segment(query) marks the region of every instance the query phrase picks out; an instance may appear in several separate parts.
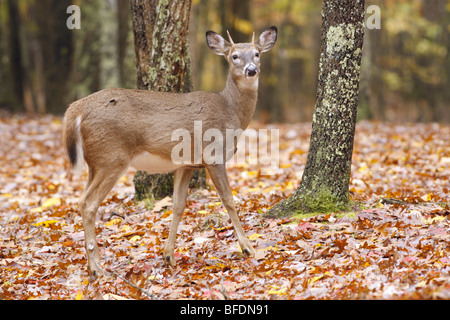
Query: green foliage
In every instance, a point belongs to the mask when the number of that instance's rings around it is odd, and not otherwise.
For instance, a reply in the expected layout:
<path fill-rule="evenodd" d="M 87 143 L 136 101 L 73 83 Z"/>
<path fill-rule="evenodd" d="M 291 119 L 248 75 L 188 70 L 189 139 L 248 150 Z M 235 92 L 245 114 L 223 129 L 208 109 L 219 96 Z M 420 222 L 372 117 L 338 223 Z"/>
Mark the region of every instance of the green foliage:
<path fill-rule="evenodd" d="M 348 199 L 342 199 L 337 197 L 324 188 L 317 190 L 308 190 L 304 191 L 298 190 L 288 198 L 280 202 L 269 210 L 263 215 L 266 218 L 280 218 L 289 216 L 300 217 L 308 217 L 320 214 L 342 212 L 349 212 L 354 204 Z"/>
<path fill-rule="evenodd" d="M 299 220 L 308 219 L 315 217 L 319 215 L 334 213 L 333 211 L 329 212 L 325 212 L 323 213 L 319 212 L 299 213 L 295 214 L 291 217 L 293 222 L 293 223 L 297 223 Z M 334 216 L 332 217 L 339 218 L 345 218 L 343 217 L 350 219 L 356 218 L 358 212 L 356 211 L 347 211 L 343 212 L 338 212 L 332 215 Z"/>
<path fill-rule="evenodd" d="M 302 205 L 305 208 L 304 211 L 315 213 L 328 213 L 340 211 L 346 211 L 350 209 L 351 203 L 338 198 L 326 190 L 323 189 L 316 193 L 307 195 L 300 198 Z"/>
<path fill-rule="evenodd" d="M 387 3 L 383 13 L 390 18 L 386 20 L 384 31 L 387 39 L 395 46 L 398 52 L 387 59 L 385 82 L 390 90 L 399 90 L 405 93 L 410 93 L 414 95 L 417 91 L 416 82 L 418 81 L 424 84 L 437 84 L 443 81 L 442 74 L 442 67 L 447 59 L 448 43 L 443 41 L 445 33 L 449 32 L 445 29 L 446 25 L 437 21 L 427 19 L 420 10 L 421 8 L 417 1 L 405 3 Z"/>

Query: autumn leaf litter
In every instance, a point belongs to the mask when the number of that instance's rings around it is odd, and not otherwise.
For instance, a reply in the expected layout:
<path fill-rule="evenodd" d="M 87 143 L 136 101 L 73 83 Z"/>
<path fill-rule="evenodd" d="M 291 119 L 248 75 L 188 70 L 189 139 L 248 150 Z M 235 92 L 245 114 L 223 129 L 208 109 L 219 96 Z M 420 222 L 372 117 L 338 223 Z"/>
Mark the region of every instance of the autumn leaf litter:
<path fill-rule="evenodd" d="M 61 142 L 61 118 L 49 116 L 31 118 L 19 115 L 2 114 L 0 118 L 0 295 L 2 299 L 306 299 L 450 299 L 449 198 L 450 126 L 434 124 L 393 125 L 362 121 L 357 125 L 350 190 L 352 199 L 356 203 L 352 212 L 269 220 L 262 219 L 260 214 L 296 189 L 306 162 L 311 124 L 279 125 L 271 127 L 280 129 L 280 168 L 269 172 L 261 165 L 231 165 L 228 169 L 230 182 L 244 229 L 257 251 L 256 258 L 245 258 L 240 251 L 230 222 L 214 188 L 190 192 L 185 212 L 178 232 L 175 268 L 166 267 L 161 259 L 172 216 L 171 198 L 162 199 L 151 206 L 147 203 L 136 203 L 133 198 L 132 169 L 120 180 L 99 210 L 96 226 L 103 267 L 109 273 L 90 283 L 87 271 L 81 218 L 77 212 L 77 202 L 86 180 L 86 171 L 81 178 L 71 175 Z"/>

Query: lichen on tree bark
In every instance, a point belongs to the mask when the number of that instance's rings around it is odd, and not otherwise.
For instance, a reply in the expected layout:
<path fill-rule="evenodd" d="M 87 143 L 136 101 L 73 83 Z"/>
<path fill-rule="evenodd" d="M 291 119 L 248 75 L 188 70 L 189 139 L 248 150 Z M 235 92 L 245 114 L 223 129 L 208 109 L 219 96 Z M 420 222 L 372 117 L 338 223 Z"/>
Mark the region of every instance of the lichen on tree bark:
<path fill-rule="evenodd" d="M 350 206 L 349 185 L 358 100 L 360 71 L 364 31 L 364 1 L 342 0 L 324 0 L 322 10 L 322 30 L 318 85 L 315 112 L 313 116 L 312 131 L 308 156 L 305 170 L 298 188 L 289 198 L 284 200 L 267 211 L 264 217 L 276 217 L 287 216 L 300 212 L 325 212 L 345 210 Z"/>

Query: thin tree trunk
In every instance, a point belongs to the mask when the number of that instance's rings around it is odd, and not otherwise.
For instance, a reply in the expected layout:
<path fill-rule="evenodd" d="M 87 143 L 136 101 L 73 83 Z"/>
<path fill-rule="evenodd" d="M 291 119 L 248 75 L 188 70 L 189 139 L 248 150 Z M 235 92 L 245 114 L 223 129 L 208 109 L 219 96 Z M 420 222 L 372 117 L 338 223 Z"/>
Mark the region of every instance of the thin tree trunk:
<path fill-rule="evenodd" d="M 73 63 L 73 32 L 66 25 L 67 14 L 66 13 L 67 7 L 71 5 L 71 1 L 67 0 L 41 0 L 36 7 L 38 11 L 36 15 L 39 28 L 39 40 L 43 53 L 44 77 L 45 81 L 44 86 L 46 102 L 46 112 L 62 113 L 67 107 L 69 97 L 68 93 Z"/>
<path fill-rule="evenodd" d="M 118 52 L 118 56 L 119 82 L 121 87 L 124 87 L 126 82 L 126 74 L 125 61 L 127 45 L 128 45 L 127 41 L 130 28 L 129 29 L 130 7 L 128 1 L 118 0 L 117 3 L 117 13 L 118 31 L 117 44 Z"/>
<path fill-rule="evenodd" d="M 233 35 L 233 39 L 236 43 L 245 42 L 249 42 L 251 38 L 252 32 L 251 15 L 250 4 L 250 0 L 227 0 L 224 9 L 224 21 L 222 21 L 224 29 L 229 31 Z"/>
<path fill-rule="evenodd" d="M 137 85 L 138 89 L 150 89 L 151 85 L 148 79 L 149 65 L 150 61 L 153 35 L 153 30 L 155 22 L 157 0 L 152 0 L 148 1 L 144 0 L 131 0 L 132 17 L 134 37 L 134 44 L 136 59 Z"/>
<path fill-rule="evenodd" d="M 138 88 L 157 91 L 176 92 L 188 92 L 192 90 L 188 36 L 191 1 L 147 0 L 132 0 L 131 4 L 133 19 L 133 29 L 135 37 L 135 44 Z M 159 198 L 173 194 L 173 174 L 148 175 L 147 173 L 138 171 L 135 176 L 134 181 L 137 199 L 142 199 L 151 196 Z M 199 184 L 205 186 L 205 171 L 201 175 L 197 172 L 192 179 Z"/>
<path fill-rule="evenodd" d="M 300 212 L 327 212 L 347 209 L 350 203 L 349 194 L 349 185 L 355 126 L 358 102 L 360 70 L 364 32 L 363 25 L 365 9 L 363 1 L 356 2 L 351 0 L 324 0 L 322 10 L 322 31 L 321 54 L 315 112 L 313 118 L 311 139 L 307 162 L 300 185 L 294 193 L 287 199 L 274 206 L 265 213 L 265 217 L 276 217 L 287 216 Z"/>
<path fill-rule="evenodd" d="M 17 2 L 13 0 L 8 0 L 9 26 L 9 37 L 10 53 L 9 58 L 10 62 L 10 73 L 11 77 L 10 81 L 15 109 L 18 110 L 23 111 L 23 98 L 24 88 L 22 58 L 22 52 L 19 35 L 20 21 L 19 11 Z"/>

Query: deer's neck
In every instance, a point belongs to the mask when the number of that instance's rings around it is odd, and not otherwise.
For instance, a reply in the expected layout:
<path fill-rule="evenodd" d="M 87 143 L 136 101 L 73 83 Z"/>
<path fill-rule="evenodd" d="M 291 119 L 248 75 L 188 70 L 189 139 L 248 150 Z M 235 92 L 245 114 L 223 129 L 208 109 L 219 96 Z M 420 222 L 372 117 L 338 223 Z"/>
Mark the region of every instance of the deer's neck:
<path fill-rule="evenodd" d="M 258 79 L 248 80 L 242 80 L 239 82 L 234 79 L 229 72 L 227 79 L 226 85 L 223 91 L 219 93 L 224 97 L 224 98 L 229 106 L 235 109 L 240 120 L 241 126 L 240 124 L 241 129 L 245 130 L 250 122 L 255 111 L 258 93 Z"/>

